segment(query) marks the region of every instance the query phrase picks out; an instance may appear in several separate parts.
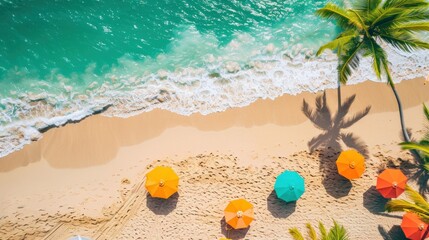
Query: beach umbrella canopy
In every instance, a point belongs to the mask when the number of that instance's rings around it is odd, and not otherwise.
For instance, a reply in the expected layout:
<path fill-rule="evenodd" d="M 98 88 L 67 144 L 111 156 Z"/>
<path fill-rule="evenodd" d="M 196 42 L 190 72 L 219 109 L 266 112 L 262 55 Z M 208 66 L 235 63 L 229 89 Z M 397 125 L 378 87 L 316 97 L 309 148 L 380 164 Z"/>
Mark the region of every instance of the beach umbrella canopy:
<path fill-rule="evenodd" d="M 351 179 L 355 179 L 360 177 L 363 173 L 365 169 L 365 161 L 363 156 L 355 150 L 351 148 L 351 150 L 342 151 L 336 162 L 338 173 L 344 177 L 351 180 Z"/>
<path fill-rule="evenodd" d="M 178 191 L 179 178 L 172 168 L 162 166 L 158 166 L 146 174 L 146 182 L 145 187 L 152 197 L 168 199 L 172 195 Z"/>
<path fill-rule="evenodd" d="M 377 181 L 376 188 L 379 192 L 384 198 L 395 198 L 397 197 L 404 192 L 407 181 L 407 178 L 400 170 L 396 169 L 386 169 L 377 177 Z"/>
<path fill-rule="evenodd" d="M 68 239 L 69 240 L 92 240 L 90 238 L 81 236 L 79 235 L 75 236 L 74 236 Z"/>
<path fill-rule="evenodd" d="M 229 202 L 227 206 L 224 211 L 225 220 L 228 225 L 235 229 L 240 229 L 249 227 L 250 223 L 254 220 L 254 212 L 253 205 L 244 199 L 237 199 Z"/>
<path fill-rule="evenodd" d="M 297 172 L 293 171 L 289 171 L 287 170 L 282 173 L 278 176 L 274 185 L 274 189 L 276 193 L 277 197 L 287 202 L 291 202 L 296 201 L 300 198 L 305 191 L 304 179 Z"/>
<path fill-rule="evenodd" d="M 420 219 L 417 214 L 409 212 L 404 215 L 402 220 L 401 227 L 405 235 L 408 239 L 415 240 L 421 240 L 424 234 L 428 227 L 428 224 L 426 224 L 422 221 Z"/>

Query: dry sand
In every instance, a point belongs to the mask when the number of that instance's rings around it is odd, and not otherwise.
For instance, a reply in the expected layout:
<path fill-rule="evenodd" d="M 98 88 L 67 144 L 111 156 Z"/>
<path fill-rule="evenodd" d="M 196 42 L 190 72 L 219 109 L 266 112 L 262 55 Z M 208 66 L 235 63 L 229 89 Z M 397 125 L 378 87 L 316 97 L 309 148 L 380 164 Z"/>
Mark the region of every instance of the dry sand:
<path fill-rule="evenodd" d="M 368 114 L 346 129 L 339 129 L 340 121 L 334 121 L 335 127 L 325 125 L 337 111 L 336 90 L 326 90 L 328 112 L 325 107 L 321 113 L 322 119 L 313 119 L 322 129 L 317 129 L 302 111 L 303 99 L 314 109 L 317 95 L 319 103 L 323 103 L 322 94 L 303 93 L 297 96 L 283 96 L 275 100 L 260 100 L 247 107 L 231 109 L 206 116 L 198 115 L 182 116 L 162 110 L 156 110 L 126 119 L 92 116 L 76 124 L 49 130 L 42 139 L 0 160 L 0 239 L 66 239 L 75 233 L 98 239 L 215 239 L 228 235 L 235 239 L 291 239 L 287 230 L 293 226 L 303 230 L 307 221 L 316 224 L 320 220 L 330 227 L 333 219 L 346 226 L 352 239 L 401 239 L 399 214 L 387 214 L 382 211 L 385 202 L 374 189 L 377 172 L 387 166 L 403 166 L 413 159 L 396 145 L 400 142 L 400 127 L 396 103 L 389 87 L 383 83 L 366 82 L 360 85 L 342 87 L 343 100 L 356 93 L 349 110 L 344 109 L 344 120 L 350 119 L 367 107 L 371 108 Z M 416 138 L 422 135 L 424 128 L 424 120 L 421 103 L 429 101 L 429 86 L 422 78 L 399 83 L 397 87 L 405 108 L 405 120 Z M 144 174 L 155 165 L 171 165 L 181 177 L 179 193 L 166 201 L 155 200 L 147 196 L 144 186 Z M 228 201 L 242 196 L 254 204 L 256 219 L 248 230 L 227 231 L 222 220 L 222 212 Z M 286 169 L 298 171 L 306 180 L 306 192 L 296 204 L 286 204 L 278 200 L 272 191 L 275 177 Z M 367 169 L 362 178 L 349 182 L 336 173 L 335 160 L 340 150 L 355 147 L 367 155 Z M 325 147 L 323 143 L 328 143 L 332 148 Z"/>

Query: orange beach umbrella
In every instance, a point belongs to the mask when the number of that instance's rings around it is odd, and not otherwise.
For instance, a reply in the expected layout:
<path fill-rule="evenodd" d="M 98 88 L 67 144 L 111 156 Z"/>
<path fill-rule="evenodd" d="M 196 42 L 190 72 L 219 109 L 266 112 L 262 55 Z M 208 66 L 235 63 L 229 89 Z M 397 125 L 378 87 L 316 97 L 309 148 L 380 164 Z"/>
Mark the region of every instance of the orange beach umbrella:
<path fill-rule="evenodd" d="M 229 224 L 232 228 L 237 229 L 247 228 L 254 219 L 254 214 L 253 205 L 244 199 L 235 199 L 237 200 L 232 200 L 227 206 L 224 211 L 225 220 L 227 224 Z"/>
<path fill-rule="evenodd" d="M 396 169 L 386 169 L 377 177 L 377 181 L 376 188 L 379 192 L 384 198 L 395 198 L 397 197 L 404 192 L 405 187 L 407 182 L 407 178 L 400 170 Z"/>
<path fill-rule="evenodd" d="M 351 179 L 349 180 L 358 178 L 362 175 L 365 170 L 365 161 L 363 156 L 355 150 L 351 149 L 352 150 L 342 151 L 336 162 L 338 173 L 346 178 Z"/>
<path fill-rule="evenodd" d="M 152 197 L 161 198 L 167 199 L 176 192 L 178 191 L 179 178 L 172 168 L 162 166 L 158 166 L 146 174 L 146 182 L 145 187 Z"/>
<path fill-rule="evenodd" d="M 421 240 L 425 233 L 428 227 L 428 224 L 427 224 L 420 220 L 420 219 L 417 214 L 409 212 L 404 215 L 402 220 L 401 227 L 405 235 L 408 239 L 415 240 Z"/>

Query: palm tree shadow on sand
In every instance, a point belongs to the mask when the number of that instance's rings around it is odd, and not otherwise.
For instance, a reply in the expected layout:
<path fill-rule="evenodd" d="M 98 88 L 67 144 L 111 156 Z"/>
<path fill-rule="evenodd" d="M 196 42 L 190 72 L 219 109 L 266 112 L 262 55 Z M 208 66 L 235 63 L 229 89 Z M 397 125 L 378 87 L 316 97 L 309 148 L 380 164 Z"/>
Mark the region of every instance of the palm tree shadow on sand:
<path fill-rule="evenodd" d="M 369 113 L 371 106 L 367 106 L 364 110 L 357 112 L 353 117 L 347 117 L 350 108 L 355 100 L 356 95 L 349 96 L 342 104 L 339 99 L 338 109 L 337 113 L 333 113 L 327 104 L 326 94 L 324 91 L 323 94 L 316 97 L 315 106 L 313 110 L 308 103 L 304 100 L 302 110 L 305 115 L 313 124 L 317 128 L 323 131 L 323 132 L 309 141 L 308 145 L 310 152 L 318 152 L 320 165 L 320 169 L 324 177 L 323 184 L 327 193 L 336 198 L 347 196 L 352 186 L 351 182 L 347 179 L 339 175 L 337 172 L 335 161 L 342 150 L 341 142 L 348 148 L 352 148 L 358 151 L 366 158 L 368 157 L 368 150 L 367 146 L 358 136 L 353 133 L 344 132 L 344 129 L 348 128 L 353 125 L 364 117 Z"/>

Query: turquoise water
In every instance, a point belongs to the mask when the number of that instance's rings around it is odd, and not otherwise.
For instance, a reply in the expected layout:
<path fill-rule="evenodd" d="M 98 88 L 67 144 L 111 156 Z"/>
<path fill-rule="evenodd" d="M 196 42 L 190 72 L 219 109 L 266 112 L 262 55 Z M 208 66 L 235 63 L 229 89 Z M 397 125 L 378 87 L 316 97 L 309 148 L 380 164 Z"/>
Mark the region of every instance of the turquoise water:
<path fill-rule="evenodd" d="M 27 88 L 34 89 L 34 81 L 45 81 L 50 84 L 55 84 L 58 80 L 58 74 L 68 77 L 73 76 L 72 85 L 78 87 L 90 84 L 93 80 L 104 81 L 103 74 L 111 72 L 113 67 L 126 68 L 120 65 L 124 59 L 140 63 L 147 62 L 138 69 L 131 70 L 137 75 L 146 71 L 155 72 L 160 69 L 173 70 L 182 67 L 203 65 L 208 54 L 243 63 L 249 60 L 251 50 L 270 43 L 282 48 L 284 43 L 293 44 L 298 41 L 305 45 L 313 46 L 330 37 L 333 28 L 313 15 L 314 11 L 324 5 L 327 1 L 317 1 L 283 0 L 279 1 L 267 0 L 227 1 L 223 0 L 134 0 L 120 1 L 116 0 L 86 1 L 72 0 L 68 1 L 11 0 L 0 2 L 0 70 L 1 94 L 6 97 L 12 89 L 21 91 Z M 243 33 L 249 34 L 243 43 L 244 47 L 233 49 L 223 48 Z M 79 76 L 89 69 L 95 76 L 90 80 Z"/>

